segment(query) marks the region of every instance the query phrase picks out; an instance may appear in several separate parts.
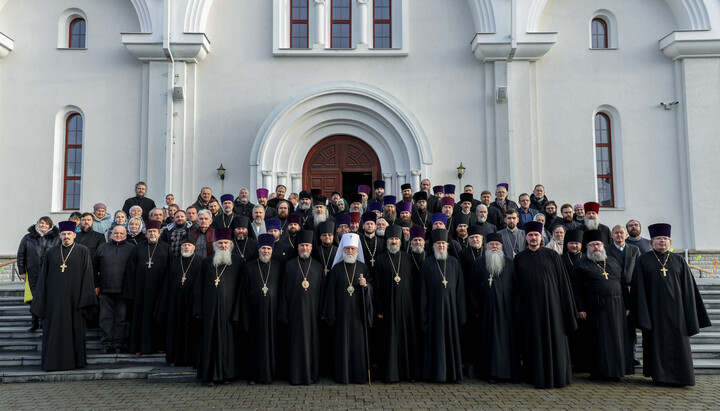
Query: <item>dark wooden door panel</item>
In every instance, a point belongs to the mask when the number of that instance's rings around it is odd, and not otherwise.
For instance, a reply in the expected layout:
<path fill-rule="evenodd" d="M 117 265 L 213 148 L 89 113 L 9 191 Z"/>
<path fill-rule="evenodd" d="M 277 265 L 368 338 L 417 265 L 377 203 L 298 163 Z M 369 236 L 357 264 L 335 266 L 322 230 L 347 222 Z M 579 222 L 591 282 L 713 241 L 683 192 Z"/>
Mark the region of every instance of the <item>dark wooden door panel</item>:
<path fill-rule="evenodd" d="M 323 189 L 323 194 L 328 195 L 334 190 L 343 191 L 343 181 L 342 172 L 365 173 L 371 173 L 373 181 L 381 178 L 381 169 L 379 160 L 374 150 L 365 142 L 357 138 L 349 136 L 332 136 L 322 140 L 310 149 L 303 166 L 303 189 L 309 190 L 315 188 Z"/>

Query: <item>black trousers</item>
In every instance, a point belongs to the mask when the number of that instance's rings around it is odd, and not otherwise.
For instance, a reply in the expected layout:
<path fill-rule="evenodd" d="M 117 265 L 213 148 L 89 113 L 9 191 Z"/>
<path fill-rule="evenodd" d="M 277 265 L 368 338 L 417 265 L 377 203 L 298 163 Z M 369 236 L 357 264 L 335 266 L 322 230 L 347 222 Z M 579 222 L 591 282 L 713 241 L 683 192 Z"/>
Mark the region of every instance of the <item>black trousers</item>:
<path fill-rule="evenodd" d="M 102 347 L 115 348 L 121 348 L 125 342 L 128 329 L 128 324 L 126 320 L 126 303 L 121 297 L 121 293 L 100 293 L 100 300 L 99 323 L 102 332 L 101 341 Z"/>

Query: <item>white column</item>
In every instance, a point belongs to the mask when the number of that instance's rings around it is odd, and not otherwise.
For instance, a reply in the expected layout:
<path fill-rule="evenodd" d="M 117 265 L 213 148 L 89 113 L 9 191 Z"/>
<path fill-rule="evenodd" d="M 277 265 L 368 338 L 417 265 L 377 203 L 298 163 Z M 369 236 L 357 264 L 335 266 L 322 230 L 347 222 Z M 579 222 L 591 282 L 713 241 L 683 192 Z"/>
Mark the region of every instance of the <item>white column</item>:
<path fill-rule="evenodd" d="M 413 192 L 421 191 L 420 190 L 420 181 L 421 171 L 419 170 L 411 170 L 411 175 L 412 183 L 411 181 Z"/>
<path fill-rule="evenodd" d="M 315 44 L 323 45 L 326 41 L 325 35 L 326 19 L 325 8 L 326 0 L 314 0 L 315 6 Z"/>
<path fill-rule="evenodd" d="M 387 194 L 391 194 L 395 195 L 396 191 L 392 185 L 392 181 L 393 173 L 383 173 L 383 177 L 385 182 L 385 193 Z"/>
<path fill-rule="evenodd" d="M 292 185 L 291 192 L 299 193 L 302 189 L 302 173 L 292 173 L 291 176 Z"/>
<path fill-rule="evenodd" d="M 264 170 L 262 171 L 263 179 L 263 187 L 261 188 L 265 188 L 272 192 L 274 187 L 272 186 L 273 172 L 272 170 Z"/>
<path fill-rule="evenodd" d="M 406 172 L 402 171 L 398 171 L 396 172 L 397 176 L 397 183 L 398 189 L 399 189 L 401 185 L 406 183 Z"/>
<path fill-rule="evenodd" d="M 277 179 L 277 185 L 285 185 L 287 188 L 287 172 L 278 172 L 276 173 Z"/>
<path fill-rule="evenodd" d="M 358 2 L 358 44 L 368 44 L 368 0 L 357 0 Z"/>

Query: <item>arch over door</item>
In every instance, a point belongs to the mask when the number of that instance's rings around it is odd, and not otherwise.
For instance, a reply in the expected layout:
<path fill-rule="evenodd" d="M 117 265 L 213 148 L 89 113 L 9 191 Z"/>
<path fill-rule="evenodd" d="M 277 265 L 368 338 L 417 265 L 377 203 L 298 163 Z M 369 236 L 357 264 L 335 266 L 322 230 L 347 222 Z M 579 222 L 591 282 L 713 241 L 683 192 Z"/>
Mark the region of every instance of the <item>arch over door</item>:
<path fill-rule="evenodd" d="M 341 192 L 343 196 L 356 192 L 358 185 L 363 184 L 371 185 L 374 180 L 381 179 L 381 167 L 376 153 L 367 143 L 355 137 L 344 135 L 337 135 L 323 139 L 310 149 L 303 166 L 303 189 L 322 189 L 324 195 L 328 195 L 335 190 Z"/>

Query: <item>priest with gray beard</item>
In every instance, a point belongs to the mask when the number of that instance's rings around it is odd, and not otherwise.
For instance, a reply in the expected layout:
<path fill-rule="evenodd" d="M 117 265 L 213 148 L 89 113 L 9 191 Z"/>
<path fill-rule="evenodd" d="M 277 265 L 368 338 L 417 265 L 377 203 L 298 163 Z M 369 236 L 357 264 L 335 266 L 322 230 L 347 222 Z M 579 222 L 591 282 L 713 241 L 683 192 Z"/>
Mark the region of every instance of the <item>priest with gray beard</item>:
<path fill-rule="evenodd" d="M 584 204 L 585 214 L 583 218 L 583 224 L 578 228 L 584 232 L 596 230 L 600 231 L 602 236 L 601 240 L 604 244 L 608 245 L 612 244 L 611 230 L 604 224 L 600 223 L 599 214 L 600 204 L 595 202 L 589 202 Z"/>
<path fill-rule="evenodd" d="M 589 344 L 584 346 L 587 364 L 592 378 L 604 380 L 617 380 L 628 374 L 634 373 L 632 343 L 628 335 L 626 318 L 628 314 L 629 298 L 628 288 L 623 276 L 623 271 L 618 261 L 613 258 L 608 259 L 602 240 L 602 233 L 598 230 L 586 231 L 582 240 L 587 250 L 586 255 L 574 264 L 572 278 L 575 301 L 580 321 L 589 323 Z"/>
<path fill-rule="evenodd" d="M 226 383 L 243 376 L 245 352 L 243 339 L 234 323 L 238 323 L 237 310 L 241 279 L 245 264 L 241 257 L 233 252 L 232 229 L 222 227 L 215 231 L 214 255 L 204 258 L 201 272 L 195 283 L 194 295 L 193 314 L 199 320 L 201 336 L 198 342 L 198 367 L 197 376 L 208 385 L 221 382 Z"/>
<path fill-rule="evenodd" d="M 421 328 L 425 335 L 422 374 L 424 380 L 430 382 L 454 382 L 463 380 L 461 348 L 460 341 L 460 328 L 466 321 L 465 288 L 460 265 L 457 259 L 448 255 L 447 229 L 437 228 L 432 231 L 433 254 L 424 260 L 420 275 L 420 296 Z"/>
<path fill-rule="evenodd" d="M 515 294 L 513 284 L 514 269 L 513 260 L 506 257 L 503 251 L 502 234 L 491 233 L 486 236 L 486 254 L 478 258 L 473 264 L 469 281 L 471 308 L 471 316 L 477 319 L 477 329 L 482 331 L 474 335 L 475 339 L 473 345 L 478 353 L 475 358 L 475 370 L 478 377 L 492 382 L 499 381 L 508 381 L 517 382 L 519 374 L 519 360 L 515 332 L 516 325 L 514 314 Z"/>
<path fill-rule="evenodd" d="M 305 223 L 303 228 L 306 230 L 311 230 L 316 231 L 319 224 L 326 221 L 335 221 L 335 217 L 331 216 L 326 206 L 327 202 L 327 198 L 322 195 L 314 195 L 312 201 L 313 199 L 313 204 L 312 217 L 307 219 Z"/>

